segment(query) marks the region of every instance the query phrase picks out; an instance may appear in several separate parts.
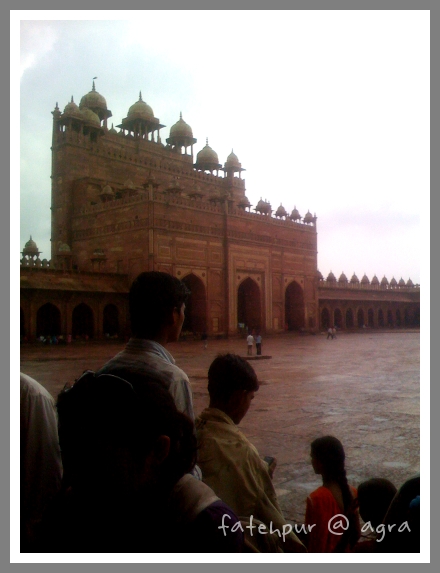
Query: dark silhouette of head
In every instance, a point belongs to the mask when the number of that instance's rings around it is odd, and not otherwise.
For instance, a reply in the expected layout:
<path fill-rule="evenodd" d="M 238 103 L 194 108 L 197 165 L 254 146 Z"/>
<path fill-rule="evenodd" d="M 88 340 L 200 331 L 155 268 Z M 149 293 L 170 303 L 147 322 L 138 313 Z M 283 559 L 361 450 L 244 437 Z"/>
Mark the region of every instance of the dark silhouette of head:
<path fill-rule="evenodd" d="M 131 328 L 133 335 L 138 338 L 153 339 L 166 327 L 173 323 L 173 312 L 181 313 L 182 306 L 187 300 L 190 294 L 189 290 L 183 282 L 167 273 L 155 271 L 141 273 L 132 283 L 129 294 L 129 305 Z"/>
<path fill-rule="evenodd" d="M 240 420 L 244 417 L 254 396 L 254 394 L 259 388 L 259 384 L 257 376 L 254 370 L 248 361 L 235 354 L 228 353 L 217 356 L 212 363 L 208 372 L 208 390 L 210 397 L 210 407 L 214 407 L 222 410 L 231 417 L 234 422 L 238 424 Z"/>
<path fill-rule="evenodd" d="M 370 523 L 375 530 L 379 524 L 382 523 L 389 507 L 393 499 L 397 492 L 397 489 L 392 482 L 383 478 L 372 478 L 361 483 L 358 487 L 358 491 L 359 513 L 365 523 Z"/>

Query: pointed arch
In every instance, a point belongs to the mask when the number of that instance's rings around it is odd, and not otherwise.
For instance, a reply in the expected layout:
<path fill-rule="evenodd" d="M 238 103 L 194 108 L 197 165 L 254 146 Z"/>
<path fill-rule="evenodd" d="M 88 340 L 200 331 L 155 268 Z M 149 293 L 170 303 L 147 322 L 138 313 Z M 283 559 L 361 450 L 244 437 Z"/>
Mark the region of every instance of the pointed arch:
<path fill-rule="evenodd" d="M 354 326 L 354 317 L 353 312 L 351 308 L 348 308 L 346 311 L 346 327 L 349 328 L 355 327 Z"/>
<path fill-rule="evenodd" d="M 261 294 L 257 282 L 248 277 L 239 284 L 237 295 L 237 324 L 241 323 L 245 325 L 248 330 L 261 330 Z"/>
<path fill-rule="evenodd" d="M 341 329 L 343 326 L 343 318 L 341 310 L 338 308 L 337 307 L 334 311 L 334 323 L 333 323 L 335 327 Z"/>
<path fill-rule="evenodd" d="M 59 309 L 52 303 L 46 303 L 37 310 L 37 320 L 36 333 L 37 337 L 44 336 L 58 336 L 61 332 L 61 314 Z"/>
<path fill-rule="evenodd" d="M 361 328 L 365 325 L 365 320 L 364 313 L 363 309 L 359 308 L 357 312 L 357 325 L 360 329 Z"/>
<path fill-rule="evenodd" d="M 120 332 L 119 319 L 119 311 L 116 305 L 112 304 L 107 304 L 104 309 L 103 314 L 103 332 L 105 336 L 111 336 L 109 337 L 119 336 Z"/>
<path fill-rule="evenodd" d="M 384 314 L 382 309 L 379 309 L 378 312 L 378 326 L 380 327 L 384 327 L 385 325 Z"/>
<path fill-rule="evenodd" d="M 191 292 L 185 308 L 185 318 L 182 330 L 202 334 L 203 332 L 207 332 L 207 311 L 206 313 L 207 303 L 206 289 L 202 280 L 193 273 L 191 273 L 180 280 L 183 282 Z"/>
<path fill-rule="evenodd" d="M 324 329 L 326 329 L 330 327 L 330 313 L 329 311 L 326 307 L 322 309 L 321 314 L 321 327 Z"/>
<path fill-rule="evenodd" d="M 93 338 L 94 332 L 94 317 L 92 309 L 85 303 L 81 303 L 73 309 L 72 318 L 72 333 L 73 337 L 84 336 L 91 338 Z"/>
<path fill-rule="evenodd" d="M 367 322 L 368 320 L 368 325 L 370 328 L 374 328 L 375 327 L 374 316 L 374 312 L 372 308 L 368 309 L 368 315 Z"/>
<path fill-rule="evenodd" d="M 295 280 L 287 286 L 285 293 L 285 320 L 288 330 L 298 330 L 305 327 L 305 310 L 303 289 Z"/>

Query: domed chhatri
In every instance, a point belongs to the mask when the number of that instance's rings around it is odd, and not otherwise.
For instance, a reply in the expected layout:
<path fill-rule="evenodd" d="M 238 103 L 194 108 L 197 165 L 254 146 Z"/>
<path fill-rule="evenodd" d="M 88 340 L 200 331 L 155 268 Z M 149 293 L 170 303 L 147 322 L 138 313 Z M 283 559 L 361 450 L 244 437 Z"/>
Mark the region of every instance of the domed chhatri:
<path fill-rule="evenodd" d="M 108 120 L 106 119 L 112 116 L 111 111 L 107 109 L 107 104 L 105 98 L 100 94 L 96 90 L 95 86 L 95 82 L 93 80 L 92 90 L 82 97 L 80 101 L 79 108 L 81 111 L 86 108 L 91 110 L 98 115 L 100 120 Z"/>
<path fill-rule="evenodd" d="M 389 283 L 389 282 L 385 275 L 384 275 L 382 279 L 381 278 L 381 283 L 379 283 L 383 286 L 387 286 Z"/>
<path fill-rule="evenodd" d="M 142 92 L 139 92 L 139 98 L 129 109 L 127 115 L 117 127 L 121 129 L 123 134 L 124 135 L 129 138 L 140 139 L 148 139 L 156 143 L 160 143 L 159 130 L 165 126 L 159 123 L 159 119 L 155 117 L 152 109 L 142 98 Z"/>
<path fill-rule="evenodd" d="M 379 285 L 379 280 L 377 276 L 375 275 L 377 274 L 375 274 L 372 279 L 371 284 L 374 285 Z"/>
<path fill-rule="evenodd" d="M 348 283 L 348 279 L 344 272 L 342 272 L 338 280 L 339 283 L 343 283 L 344 284 Z"/>
<path fill-rule="evenodd" d="M 370 284 L 370 281 L 366 274 L 364 272 L 364 274 L 361 280 L 361 284 L 366 285 Z"/>
<path fill-rule="evenodd" d="M 127 118 L 134 119 L 136 118 L 149 120 L 154 119 L 154 114 L 152 109 L 147 103 L 143 101 L 141 92 L 139 92 L 139 100 L 132 105 L 129 109 L 127 114 Z"/>
<path fill-rule="evenodd" d="M 316 275 L 319 281 L 323 281 L 324 279 L 323 275 L 322 274 L 318 269 L 316 272 Z"/>
<path fill-rule="evenodd" d="M 328 275 L 326 280 L 329 282 L 336 282 L 336 278 L 332 271 L 330 271 L 329 275 Z"/>
<path fill-rule="evenodd" d="M 390 282 L 390 286 L 393 287 L 397 286 L 397 284 L 398 284 L 396 279 L 393 277 Z"/>
<path fill-rule="evenodd" d="M 195 168 L 202 171 L 208 171 L 212 172 L 221 168 L 221 164 L 219 162 L 217 153 L 209 146 L 208 142 L 208 138 L 206 138 L 206 145 L 202 150 L 198 152 L 195 165 L 194 163 Z"/>
<path fill-rule="evenodd" d="M 310 224 L 314 222 L 314 218 L 312 214 L 308 211 L 305 216 L 303 220 L 305 224 Z"/>
<path fill-rule="evenodd" d="M 290 216 L 291 220 L 296 221 L 301 220 L 301 215 L 295 205 Z"/>
<path fill-rule="evenodd" d="M 187 154 L 187 149 L 190 145 L 191 149 L 191 157 L 193 154 L 193 145 L 198 141 L 193 136 L 192 128 L 184 121 L 182 117 L 182 113 L 180 113 L 180 119 L 171 127 L 169 136 L 166 140 L 167 144 L 171 146 L 175 150 L 181 150 L 182 146 L 185 150 L 185 154 Z"/>
<path fill-rule="evenodd" d="M 414 285 L 411 279 L 409 278 L 406 284 L 407 287 L 414 287 Z"/>
<path fill-rule="evenodd" d="M 224 170 L 227 177 L 234 177 L 234 174 L 237 173 L 239 174 L 239 178 L 241 179 L 241 173 L 246 170 L 242 168 L 242 167 L 237 156 L 232 149 L 224 165 Z"/>
<path fill-rule="evenodd" d="M 82 114 L 81 111 L 77 105 L 74 101 L 73 96 L 72 96 L 70 102 L 65 106 L 64 111 L 64 116 L 68 116 L 78 118 L 82 118 Z"/>
<path fill-rule="evenodd" d="M 280 218 L 287 217 L 288 215 L 287 211 L 286 210 L 281 203 L 280 205 L 276 211 L 275 216 L 275 217 Z"/>
<path fill-rule="evenodd" d="M 351 285 L 352 284 L 359 284 L 359 280 L 356 274 L 354 272 L 350 280 Z"/>
<path fill-rule="evenodd" d="M 92 125 L 95 127 L 99 127 L 101 126 L 101 122 L 99 116 L 89 108 L 83 108 L 81 111 L 83 120 L 87 124 Z"/>
<path fill-rule="evenodd" d="M 38 256 L 40 253 L 36 244 L 33 240 L 31 235 L 29 241 L 27 241 L 23 250 L 22 253 L 23 256 L 33 257 L 34 256 Z"/>
<path fill-rule="evenodd" d="M 406 286 L 404 279 L 401 277 L 398 283 L 398 286 L 401 287 Z"/>

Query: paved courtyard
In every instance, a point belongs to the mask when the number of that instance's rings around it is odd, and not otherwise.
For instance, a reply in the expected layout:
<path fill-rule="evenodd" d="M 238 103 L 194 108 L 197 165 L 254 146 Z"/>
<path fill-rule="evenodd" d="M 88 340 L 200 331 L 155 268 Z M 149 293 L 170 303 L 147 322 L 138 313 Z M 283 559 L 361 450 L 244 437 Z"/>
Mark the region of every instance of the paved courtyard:
<path fill-rule="evenodd" d="M 398 486 L 419 471 L 420 455 L 420 336 L 419 331 L 403 331 L 389 332 L 362 331 L 358 333 L 339 333 L 335 340 L 327 340 L 326 335 L 304 336 L 286 334 L 263 338 L 263 356 L 251 362 L 258 375 L 261 385 L 248 413 L 240 426 L 262 455 L 273 455 L 278 461 L 274 481 L 282 508 L 288 520 L 303 523 L 306 496 L 321 483 L 311 468 L 309 452 L 310 443 L 317 436 L 331 434 L 341 439 L 346 452 L 346 465 L 349 482 L 354 485 L 371 477 L 386 477 Z M 21 371 L 33 377 L 45 386 L 55 397 L 66 382 L 72 381 L 86 369 L 97 369 L 122 348 L 124 344 L 113 342 L 75 342 L 70 345 L 56 346 L 22 345 L 20 363 Z M 207 371 L 211 362 L 218 353 L 231 352 L 246 356 L 246 340 L 232 338 L 227 340 L 209 340 L 206 351 L 201 341 L 180 341 L 168 347 L 178 364 L 189 376 L 193 390 L 196 415 L 208 404 Z"/>

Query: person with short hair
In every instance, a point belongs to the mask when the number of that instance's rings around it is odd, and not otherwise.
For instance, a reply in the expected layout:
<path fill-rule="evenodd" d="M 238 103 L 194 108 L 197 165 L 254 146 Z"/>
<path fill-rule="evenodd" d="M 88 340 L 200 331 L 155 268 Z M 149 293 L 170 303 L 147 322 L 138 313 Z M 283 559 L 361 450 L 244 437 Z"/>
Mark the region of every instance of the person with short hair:
<path fill-rule="evenodd" d="M 210 366 L 208 373 L 208 389 L 210 400 L 209 405 L 196 420 L 198 444 L 198 463 L 202 469 L 203 481 L 211 487 L 221 499 L 229 505 L 242 521 L 258 520 L 267 528 L 266 535 L 270 530 L 287 531 L 287 523 L 279 505 L 271 477 L 276 461 L 272 462 L 271 467 L 260 457 L 256 449 L 239 429 L 238 425 L 246 414 L 259 387 L 257 375 L 248 361 L 237 355 L 228 353 L 216 357 Z M 276 540 L 277 550 L 285 552 L 304 552 L 305 547 L 291 530 L 284 540 L 276 533 L 271 537 Z"/>
<path fill-rule="evenodd" d="M 185 308 L 190 292 L 182 281 L 165 272 L 151 271 L 141 273 L 132 283 L 129 294 L 129 307 L 132 336 L 123 350 L 109 361 L 99 370 L 100 374 L 114 374 L 124 378 L 130 373 L 146 376 L 146 380 L 158 380 L 166 386 L 173 397 L 178 409 L 194 420 L 193 399 L 189 379 L 185 372 L 176 365 L 173 357 L 166 348 L 167 344 L 178 341 L 185 316 Z"/>
<path fill-rule="evenodd" d="M 208 486 L 190 474 L 196 459 L 196 441 L 192 420 L 178 410 L 168 390 L 156 379 L 145 384 L 145 377 L 131 374 L 130 382 L 114 375 L 100 375 L 88 370 L 70 387 L 64 389 L 58 396 L 59 435 L 65 471 L 62 492 L 46 514 L 41 527 L 38 548 L 42 552 L 117 553 L 241 552 L 243 545 L 243 535 L 240 529 L 229 530 L 225 536 L 219 527 L 225 514 L 233 525 L 239 522 L 237 516 Z"/>

